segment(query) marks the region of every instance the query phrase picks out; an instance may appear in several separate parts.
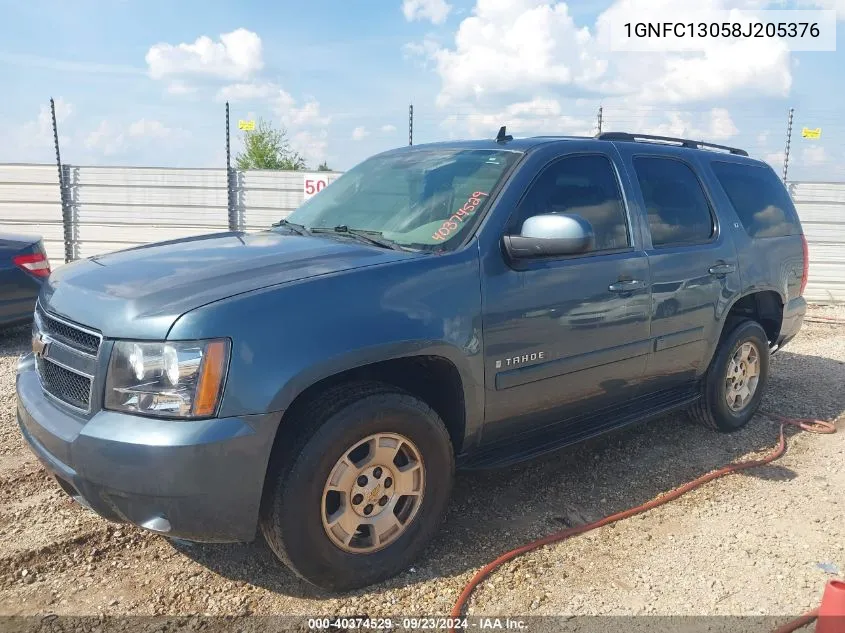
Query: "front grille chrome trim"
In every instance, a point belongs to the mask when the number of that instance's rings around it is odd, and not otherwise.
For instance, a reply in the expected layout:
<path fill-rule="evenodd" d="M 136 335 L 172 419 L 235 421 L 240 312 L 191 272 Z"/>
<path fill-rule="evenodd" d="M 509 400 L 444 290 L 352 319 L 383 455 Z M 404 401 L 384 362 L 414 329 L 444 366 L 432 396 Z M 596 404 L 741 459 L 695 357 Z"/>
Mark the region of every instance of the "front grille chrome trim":
<path fill-rule="evenodd" d="M 43 392 L 48 397 L 58 403 L 82 413 L 90 413 L 93 394 L 93 390 L 94 382 L 93 378 L 57 362 L 52 361 L 47 358 L 36 359 L 36 375 Z M 82 407 L 68 400 L 62 398 L 48 389 L 42 376 L 39 362 L 43 364 L 47 362 L 88 380 L 88 407 Z"/>
<path fill-rule="evenodd" d="M 63 318 L 47 311 L 42 307 L 39 299 L 36 303 L 35 314 L 35 319 L 40 322 L 38 329 L 47 334 L 52 339 L 64 343 L 66 347 L 70 347 L 80 354 L 93 358 L 98 358 L 100 350 L 102 346 L 103 338 L 102 334 L 96 331 Z M 46 331 L 50 327 L 42 321 L 45 317 L 48 319 L 53 320 L 67 327 L 72 328 L 96 338 L 98 342 L 97 347 L 97 351 L 93 354 L 84 349 L 71 345 L 61 337 Z"/>
<path fill-rule="evenodd" d="M 90 399 L 92 394 L 89 390 L 89 407 L 86 409 L 64 400 L 56 396 L 46 389 L 41 379 L 40 373 L 36 370 L 36 375 L 42 388 L 42 392 L 51 400 L 65 407 L 67 407 L 81 413 L 87 414 L 91 412 Z M 93 389 L 93 382 L 92 387 Z"/>
<path fill-rule="evenodd" d="M 99 358 L 104 338 L 100 333 L 57 316 L 47 311 L 37 301 L 35 311 L 35 327 L 45 341 L 63 351 L 59 360 L 49 354 L 36 356 L 36 373 L 43 393 L 52 400 L 75 411 L 85 414 L 91 413 L 93 405 L 96 363 Z M 73 331 L 86 335 L 77 340 Z M 51 320 L 62 328 L 51 327 Z M 75 382 L 69 378 L 70 374 L 78 377 Z M 92 353 L 94 341 L 96 339 L 96 351 Z M 61 371 L 67 372 L 65 378 L 61 378 Z M 74 368 L 74 364 L 82 366 Z"/>
<path fill-rule="evenodd" d="M 76 369 L 65 364 L 48 357 L 42 358 L 42 362 L 48 362 L 52 364 L 75 374 L 82 377 L 93 381 L 94 376 Z M 51 344 L 56 342 L 51 339 Z"/>

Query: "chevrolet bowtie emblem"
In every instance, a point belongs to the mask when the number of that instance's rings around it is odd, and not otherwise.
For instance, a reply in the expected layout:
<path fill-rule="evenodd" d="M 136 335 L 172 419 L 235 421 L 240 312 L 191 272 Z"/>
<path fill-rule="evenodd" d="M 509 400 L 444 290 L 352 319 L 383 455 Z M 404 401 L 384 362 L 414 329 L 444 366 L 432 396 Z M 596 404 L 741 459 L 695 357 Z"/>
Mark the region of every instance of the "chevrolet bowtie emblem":
<path fill-rule="evenodd" d="M 372 503 L 376 502 L 380 498 L 381 494 L 381 485 L 377 485 L 370 493 L 367 500 Z"/>
<path fill-rule="evenodd" d="M 49 341 L 44 338 L 41 334 L 37 334 L 32 336 L 32 349 L 33 353 L 37 356 L 46 356 L 47 350 L 49 345 Z"/>

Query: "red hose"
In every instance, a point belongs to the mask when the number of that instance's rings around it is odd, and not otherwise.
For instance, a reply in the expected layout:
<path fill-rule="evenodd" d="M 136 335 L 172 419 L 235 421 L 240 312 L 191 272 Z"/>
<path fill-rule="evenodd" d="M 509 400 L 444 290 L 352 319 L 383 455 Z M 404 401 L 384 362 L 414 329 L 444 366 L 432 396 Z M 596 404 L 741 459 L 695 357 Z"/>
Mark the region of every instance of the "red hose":
<path fill-rule="evenodd" d="M 566 529 L 531 542 L 507 552 L 498 557 L 479 570 L 466 585 L 455 603 L 451 613 L 451 618 L 459 618 L 462 611 L 476 587 L 496 569 L 505 563 L 533 550 L 570 538 L 642 513 L 672 501 L 712 480 L 734 473 L 768 464 L 780 458 L 786 452 L 787 444 L 783 428 L 787 425 L 794 426 L 804 431 L 820 434 L 831 434 L 836 432 L 835 424 L 821 420 L 790 418 L 771 413 L 760 412 L 765 416 L 780 423 L 779 442 L 776 448 L 768 455 L 760 459 L 733 463 L 699 477 L 663 495 L 641 505 L 621 511 L 591 523 Z M 812 621 L 817 615 L 817 609 L 778 629 L 776 633 L 790 633 Z M 449 633 L 455 633 L 453 627 Z"/>

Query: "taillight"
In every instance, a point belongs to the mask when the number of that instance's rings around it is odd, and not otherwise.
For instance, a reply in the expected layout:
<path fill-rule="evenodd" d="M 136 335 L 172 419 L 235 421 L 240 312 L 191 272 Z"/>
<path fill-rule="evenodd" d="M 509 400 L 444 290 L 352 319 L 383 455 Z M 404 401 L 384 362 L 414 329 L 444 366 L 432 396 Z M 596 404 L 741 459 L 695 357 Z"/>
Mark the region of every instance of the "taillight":
<path fill-rule="evenodd" d="M 34 253 L 30 254 L 19 255 L 12 258 L 14 264 L 21 268 L 38 277 L 48 277 L 51 271 L 49 260 L 43 253 Z"/>
<path fill-rule="evenodd" d="M 803 260 L 803 268 L 802 277 L 799 294 L 803 295 L 808 281 L 809 265 L 809 258 L 808 245 L 805 237 L 802 233 L 801 240 L 802 238 Z"/>

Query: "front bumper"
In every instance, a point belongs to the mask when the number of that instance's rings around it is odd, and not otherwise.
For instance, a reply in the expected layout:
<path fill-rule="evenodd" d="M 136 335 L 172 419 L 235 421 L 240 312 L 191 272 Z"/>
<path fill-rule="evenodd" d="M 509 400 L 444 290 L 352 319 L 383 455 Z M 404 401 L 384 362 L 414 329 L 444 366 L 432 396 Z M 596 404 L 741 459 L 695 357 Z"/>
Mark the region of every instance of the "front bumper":
<path fill-rule="evenodd" d="M 781 348 L 794 338 L 800 330 L 807 308 L 807 304 L 804 298 L 800 296 L 790 300 L 784 307 L 783 317 L 780 331 L 777 342 L 777 349 Z"/>
<path fill-rule="evenodd" d="M 254 539 L 266 467 L 281 414 L 277 413 L 195 421 L 159 420 L 102 410 L 88 416 L 81 416 L 44 395 L 30 354 L 21 359 L 16 380 L 18 424 L 31 449 L 67 493 L 106 519 L 130 523 L 169 536 L 198 541 L 217 542 L 248 541 Z"/>

